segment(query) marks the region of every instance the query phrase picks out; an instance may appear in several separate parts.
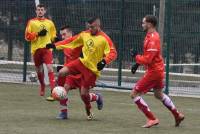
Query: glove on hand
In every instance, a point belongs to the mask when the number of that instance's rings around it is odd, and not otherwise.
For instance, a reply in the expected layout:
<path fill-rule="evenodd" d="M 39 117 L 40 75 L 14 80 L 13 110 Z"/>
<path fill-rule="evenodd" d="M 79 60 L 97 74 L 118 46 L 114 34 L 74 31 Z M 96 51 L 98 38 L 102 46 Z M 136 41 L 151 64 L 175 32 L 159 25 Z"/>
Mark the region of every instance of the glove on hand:
<path fill-rule="evenodd" d="M 100 61 L 97 65 L 97 69 L 100 71 L 105 67 L 106 63 L 106 61 L 104 59 Z"/>
<path fill-rule="evenodd" d="M 133 58 L 137 57 L 135 56 L 139 54 L 138 53 L 136 50 L 132 49 L 130 50 L 130 54 Z"/>
<path fill-rule="evenodd" d="M 132 65 L 131 70 L 132 74 L 135 74 L 139 66 L 139 65 L 140 64 L 136 63 Z"/>
<path fill-rule="evenodd" d="M 51 43 L 47 44 L 46 43 L 46 48 L 49 49 L 53 48 L 54 50 L 56 48 L 55 44 Z"/>
<path fill-rule="evenodd" d="M 38 36 L 45 36 L 47 32 L 47 30 L 46 29 L 42 29 L 39 33 L 38 31 Z"/>

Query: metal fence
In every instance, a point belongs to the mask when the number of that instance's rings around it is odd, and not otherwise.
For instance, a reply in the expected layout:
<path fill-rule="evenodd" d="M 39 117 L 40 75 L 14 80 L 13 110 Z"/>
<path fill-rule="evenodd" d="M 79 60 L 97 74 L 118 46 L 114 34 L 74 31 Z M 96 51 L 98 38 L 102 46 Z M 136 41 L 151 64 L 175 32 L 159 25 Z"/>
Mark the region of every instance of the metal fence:
<path fill-rule="evenodd" d="M 112 76 L 116 76 L 116 82 L 112 82 L 112 85 L 117 86 L 123 86 L 128 87 L 126 83 L 128 81 L 135 81 L 134 76 L 127 74 L 125 69 L 129 69 L 131 64 L 131 58 L 129 52 L 130 48 L 135 48 L 140 52 L 142 52 L 143 39 L 145 35 L 141 27 L 141 22 L 143 17 L 148 14 L 154 14 L 159 17 L 160 5 L 160 0 L 58 0 L 60 1 L 52 0 L 40 0 L 40 3 L 44 3 L 48 8 L 48 13 L 47 17 L 51 18 L 54 22 L 58 30 L 63 24 L 68 24 L 72 26 L 74 32 L 77 33 L 84 29 L 85 29 L 85 22 L 89 16 L 100 16 L 103 24 L 103 30 L 111 37 L 115 44 L 118 51 L 118 59 L 107 67 L 110 68 L 115 68 L 117 71 L 112 72 Z M 163 54 L 167 65 L 167 71 L 182 75 L 178 79 L 185 81 L 189 81 L 189 83 L 193 82 L 197 84 L 185 84 L 185 87 L 193 87 L 199 85 L 200 80 L 199 76 L 200 72 L 200 37 L 199 39 L 200 32 L 200 28 L 198 25 L 200 18 L 200 0 L 166 0 L 165 6 L 164 33 Z M 35 0 L 0 0 L 0 60 L 2 61 L 23 61 L 27 62 L 31 61 L 30 48 L 28 44 L 24 39 L 24 32 L 27 21 L 35 16 Z M 169 81 L 177 78 L 176 76 L 167 75 L 166 83 L 172 86 L 179 88 L 180 82 Z M 24 74 L 24 80 L 26 80 L 28 70 L 22 65 L 21 69 Z M 197 78 L 184 76 L 188 74 L 197 74 Z M 59 55 L 55 54 L 55 63 L 59 63 L 58 56 Z M 10 68 L 4 64 L 3 70 Z M 13 62 L 13 66 L 16 64 Z"/>

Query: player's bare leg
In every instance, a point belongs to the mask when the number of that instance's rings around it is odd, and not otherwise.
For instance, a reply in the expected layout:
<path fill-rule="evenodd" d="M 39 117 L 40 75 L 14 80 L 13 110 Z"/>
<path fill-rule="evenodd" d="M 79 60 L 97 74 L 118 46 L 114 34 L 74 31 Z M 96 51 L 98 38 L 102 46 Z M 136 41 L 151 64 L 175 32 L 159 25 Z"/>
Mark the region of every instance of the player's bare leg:
<path fill-rule="evenodd" d="M 40 85 L 39 94 L 40 96 L 44 96 L 45 94 L 45 87 L 44 78 L 44 74 L 43 65 L 38 66 L 40 67 L 35 67 L 35 69 L 37 73 L 38 78 Z"/>
<path fill-rule="evenodd" d="M 65 66 L 59 70 L 58 75 L 58 76 L 63 77 L 69 75 L 69 71 L 68 67 Z"/>
<path fill-rule="evenodd" d="M 159 121 L 153 114 L 150 110 L 147 104 L 143 99 L 141 96 L 142 95 L 135 90 L 134 89 L 131 93 L 131 97 L 133 100 L 133 101 L 144 114 L 147 118 L 147 120 L 146 124 L 141 127 L 145 128 L 149 128 L 155 125 L 158 125 L 159 123 Z"/>
<path fill-rule="evenodd" d="M 175 119 L 175 126 L 178 127 L 182 121 L 183 121 L 185 117 L 184 118 L 184 114 L 183 114 L 177 110 L 177 109 L 170 98 L 166 94 L 162 92 L 162 89 L 155 89 L 154 92 L 154 96 L 161 101 L 162 101 L 163 105 L 169 109 L 173 115 Z"/>

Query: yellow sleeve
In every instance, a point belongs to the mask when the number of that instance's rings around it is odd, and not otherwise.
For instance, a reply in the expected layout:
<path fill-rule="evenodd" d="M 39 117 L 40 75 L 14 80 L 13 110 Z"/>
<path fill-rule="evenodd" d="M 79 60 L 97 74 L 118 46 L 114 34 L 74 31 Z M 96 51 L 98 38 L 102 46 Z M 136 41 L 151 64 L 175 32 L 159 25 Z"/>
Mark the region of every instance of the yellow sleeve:
<path fill-rule="evenodd" d="M 56 43 L 55 42 L 56 49 L 60 50 L 61 49 L 68 48 L 72 48 L 73 49 L 79 47 L 83 45 L 82 34 L 82 33 L 79 34 L 74 36 L 68 39 L 61 41 L 60 41 Z"/>
<path fill-rule="evenodd" d="M 31 20 L 29 20 L 27 26 L 26 25 L 25 35 L 25 39 L 28 41 L 33 41 L 37 39 L 37 33 L 36 32 L 32 32 L 31 25 Z"/>
<path fill-rule="evenodd" d="M 54 40 L 56 36 L 56 29 L 54 24 L 51 20 L 51 26 L 50 31 L 51 41 L 55 41 Z"/>

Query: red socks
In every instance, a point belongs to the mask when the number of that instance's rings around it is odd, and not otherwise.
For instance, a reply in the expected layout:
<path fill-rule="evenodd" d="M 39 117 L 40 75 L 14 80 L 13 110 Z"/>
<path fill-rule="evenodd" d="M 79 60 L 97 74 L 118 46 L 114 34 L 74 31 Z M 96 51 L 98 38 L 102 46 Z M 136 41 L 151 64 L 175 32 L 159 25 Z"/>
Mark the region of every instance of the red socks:
<path fill-rule="evenodd" d="M 68 98 L 66 99 L 60 100 L 60 111 L 63 112 L 67 112 L 67 106 Z"/>
<path fill-rule="evenodd" d="M 50 72 L 48 73 L 50 85 L 51 91 L 52 91 L 55 86 L 55 81 L 54 72 Z"/>
<path fill-rule="evenodd" d="M 42 72 L 37 72 L 38 78 L 41 85 L 45 85 L 44 80 L 44 73 Z"/>

